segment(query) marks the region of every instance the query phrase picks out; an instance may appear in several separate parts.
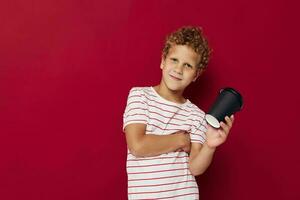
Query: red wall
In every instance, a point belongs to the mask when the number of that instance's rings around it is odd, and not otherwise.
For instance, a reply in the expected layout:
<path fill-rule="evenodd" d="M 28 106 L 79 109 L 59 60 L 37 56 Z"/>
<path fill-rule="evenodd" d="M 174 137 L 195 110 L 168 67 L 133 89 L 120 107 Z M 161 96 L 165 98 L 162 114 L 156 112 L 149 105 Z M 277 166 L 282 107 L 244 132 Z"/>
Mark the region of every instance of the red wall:
<path fill-rule="evenodd" d="M 206 112 L 220 87 L 229 86 L 236 88 L 243 94 L 245 103 L 244 110 L 236 115 L 236 122 L 227 143 L 218 149 L 213 163 L 205 175 L 198 178 L 202 199 L 216 200 L 285 199 L 293 200 L 300 199 L 298 182 L 300 178 L 300 158 L 298 154 L 299 132 L 298 124 L 299 100 L 299 60 L 299 4 L 284 0 L 220 1 L 142 1 L 135 0 L 119 1 L 49 1 L 17 0 L 0 2 L 0 200 L 22 199 L 39 200 L 126 199 L 126 174 L 125 170 L 126 148 L 125 138 L 122 132 L 122 117 L 129 89 L 134 86 L 156 85 L 160 79 L 160 53 L 165 35 L 183 25 L 199 25 L 203 27 L 214 51 L 208 70 L 199 81 L 188 90 L 187 96 Z"/>

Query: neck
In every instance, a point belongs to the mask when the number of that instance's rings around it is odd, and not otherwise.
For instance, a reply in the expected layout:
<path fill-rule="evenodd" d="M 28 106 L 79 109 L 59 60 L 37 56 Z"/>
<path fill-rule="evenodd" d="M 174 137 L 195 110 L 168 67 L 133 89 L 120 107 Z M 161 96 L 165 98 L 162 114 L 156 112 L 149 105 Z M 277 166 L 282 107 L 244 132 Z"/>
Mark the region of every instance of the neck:
<path fill-rule="evenodd" d="M 181 95 L 183 95 L 183 91 L 173 91 L 169 89 L 162 83 L 160 83 L 160 84 L 154 87 L 155 91 L 161 96 L 167 100 L 170 101 L 181 104 L 186 102 L 186 99 Z"/>

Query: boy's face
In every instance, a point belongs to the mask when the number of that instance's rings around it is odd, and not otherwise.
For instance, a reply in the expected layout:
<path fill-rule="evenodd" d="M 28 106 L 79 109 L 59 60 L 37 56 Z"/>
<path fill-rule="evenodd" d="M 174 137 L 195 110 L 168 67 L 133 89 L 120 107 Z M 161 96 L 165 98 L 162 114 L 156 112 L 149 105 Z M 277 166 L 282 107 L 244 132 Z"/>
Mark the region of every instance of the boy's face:
<path fill-rule="evenodd" d="M 200 62 L 201 56 L 195 52 L 192 48 L 186 45 L 173 45 L 170 49 L 165 59 L 162 59 L 160 66 L 162 70 L 162 80 L 168 89 L 178 92 L 183 92 L 184 90 L 191 82 L 196 80 L 202 72 L 202 70 L 197 68 L 197 64 Z"/>

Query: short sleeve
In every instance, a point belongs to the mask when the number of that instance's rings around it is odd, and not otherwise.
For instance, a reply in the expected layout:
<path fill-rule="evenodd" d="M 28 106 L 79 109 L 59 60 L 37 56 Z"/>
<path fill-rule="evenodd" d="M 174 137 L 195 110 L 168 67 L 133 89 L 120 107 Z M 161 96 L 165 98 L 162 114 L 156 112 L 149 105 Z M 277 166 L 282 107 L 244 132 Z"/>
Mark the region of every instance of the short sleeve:
<path fill-rule="evenodd" d="M 146 101 L 145 102 L 145 97 L 141 88 L 132 88 L 129 93 L 127 100 L 127 103 L 124 114 L 123 115 L 123 131 L 124 131 L 126 126 L 133 123 L 140 123 L 147 124 L 148 121 L 147 108 L 148 107 Z"/>
<path fill-rule="evenodd" d="M 205 142 L 206 138 L 207 124 L 204 118 L 204 113 L 195 112 L 193 115 L 193 125 L 192 125 L 190 134 L 191 142 L 195 143 L 199 143 L 202 144 Z"/>

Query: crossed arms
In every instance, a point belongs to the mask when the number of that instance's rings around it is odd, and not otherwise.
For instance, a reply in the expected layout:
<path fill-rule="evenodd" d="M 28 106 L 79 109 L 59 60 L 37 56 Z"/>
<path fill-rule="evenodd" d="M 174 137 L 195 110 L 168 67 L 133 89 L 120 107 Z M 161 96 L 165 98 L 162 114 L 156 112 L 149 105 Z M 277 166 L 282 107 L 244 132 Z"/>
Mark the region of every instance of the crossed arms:
<path fill-rule="evenodd" d="M 226 123 L 221 123 L 221 129 L 215 129 L 209 126 L 208 125 L 206 136 L 206 141 L 203 145 L 198 143 L 191 143 L 189 135 L 184 131 L 179 131 L 169 135 L 163 135 L 145 134 L 146 126 L 147 125 L 138 123 L 134 124 L 130 124 L 125 127 L 127 145 L 130 151 L 134 156 L 139 157 L 147 157 L 160 155 L 166 153 L 178 151 L 184 151 L 189 153 L 189 168 L 192 175 L 196 176 L 204 173 L 209 166 L 212 160 L 216 147 L 225 142 L 231 127 L 233 123 L 233 116 L 229 117 L 226 117 Z"/>

